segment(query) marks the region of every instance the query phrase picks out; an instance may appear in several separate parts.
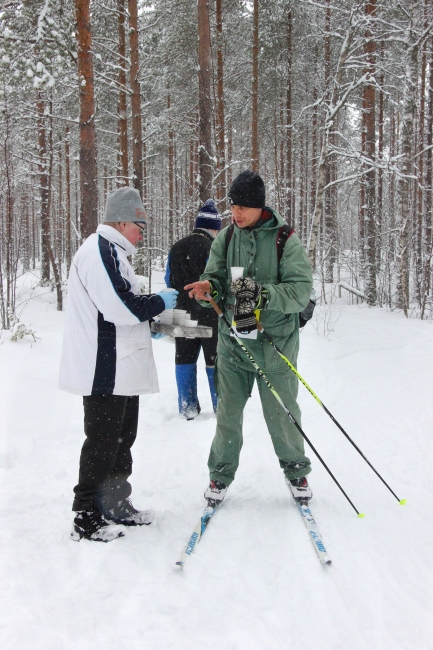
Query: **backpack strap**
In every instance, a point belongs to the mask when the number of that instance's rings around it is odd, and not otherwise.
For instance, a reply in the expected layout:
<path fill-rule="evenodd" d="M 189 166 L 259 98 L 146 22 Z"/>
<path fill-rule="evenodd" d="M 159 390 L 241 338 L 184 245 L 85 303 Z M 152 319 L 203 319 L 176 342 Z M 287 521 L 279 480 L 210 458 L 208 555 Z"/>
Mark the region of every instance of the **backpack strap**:
<path fill-rule="evenodd" d="M 294 229 L 290 225 L 286 224 L 279 229 L 277 236 L 276 243 L 278 263 L 280 263 L 284 250 L 285 245 L 287 241 L 294 232 Z"/>
<path fill-rule="evenodd" d="M 225 241 L 225 256 L 227 260 L 227 254 L 228 248 L 234 232 L 234 224 L 232 223 L 228 228 L 226 232 Z"/>

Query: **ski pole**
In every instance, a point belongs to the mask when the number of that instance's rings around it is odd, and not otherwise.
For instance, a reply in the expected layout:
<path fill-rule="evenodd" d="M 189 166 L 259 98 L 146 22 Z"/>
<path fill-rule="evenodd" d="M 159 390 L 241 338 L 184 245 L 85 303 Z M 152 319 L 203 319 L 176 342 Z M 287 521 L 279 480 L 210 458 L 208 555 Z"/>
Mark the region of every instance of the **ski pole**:
<path fill-rule="evenodd" d="M 219 318 L 223 319 L 232 334 L 256 370 L 259 375 L 264 381 L 282 408 L 311 448 L 317 457 L 341 491 L 353 508 L 359 517 L 364 517 L 364 514 L 359 512 L 342 487 L 324 461 L 289 410 L 285 405 L 281 398 L 253 357 L 241 340 L 236 331 L 229 323 L 221 310 L 208 292 L 206 296 L 214 309 L 218 313 Z"/>
<path fill-rule="evenodd" d="M 258 329 L 263 336 L 272 346 L 279 355 L 285 362 L 298 378 L 301 382 L 327 414 L 358 452 L 397 500 L 401 506 L 406 503 L 406 499 L 400 499 L 366 457 L 360 449 L 343 428 L 332 414 L 299 373 L 297 369 L 276 345 L 270 335 L 266 332 L 261 323 L 257 320 L 257 325 Z"/>

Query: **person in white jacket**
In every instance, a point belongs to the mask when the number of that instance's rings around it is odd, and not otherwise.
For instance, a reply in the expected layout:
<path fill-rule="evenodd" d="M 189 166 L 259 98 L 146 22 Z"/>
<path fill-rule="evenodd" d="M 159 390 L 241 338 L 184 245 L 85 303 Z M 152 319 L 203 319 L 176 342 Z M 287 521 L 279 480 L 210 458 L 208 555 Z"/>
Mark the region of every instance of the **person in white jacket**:
<path fill-rule="evenodd" d="M 140 395 L 159 392 L 157 376 L 152 350 L 151 335 L 149 321 L 166 309 L 175 306 L 177 291 L 148 295 L 140 294 L 138 281 L 127 258 L 135 252 L 135 246 L 142 238 L 146 215 L 138 191 L 127 186 L 110 192 L 107 199 L 104 220 L 95 233 L 86 239 L 73 258 L 69 275 L 67 308 L 60 371 L 59 389 L 83 396 L 85 441 L 81 451 L 78 483 L 74 489 L 75 496 L 72 509 L 76 513 L 71 534 L 73 540 L 87 539 L 106 542 L 124 535 L 124 526 L 150 524 L 153 519 L 153 511 L 137 511 L 130 502 L 131 486 L 128 479 L 132 471 L 131 448 L 136 438 Z"/>

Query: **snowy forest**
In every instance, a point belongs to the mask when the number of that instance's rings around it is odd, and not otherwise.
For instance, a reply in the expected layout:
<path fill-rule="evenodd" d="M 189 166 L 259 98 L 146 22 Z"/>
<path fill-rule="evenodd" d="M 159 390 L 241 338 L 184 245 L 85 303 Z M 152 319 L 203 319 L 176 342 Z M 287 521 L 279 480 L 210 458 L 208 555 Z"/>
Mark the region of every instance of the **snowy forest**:
<path fill-rule="evenodd" d="M 17 283 L 23 273 L 33 272 L 37 283 L 57 293 L 57 310 L 63 310 L 63 296 L 72 255 L 101 219 L 106 195 L 113 188 L 129 184 L 140 190 L 148 217 L 147 235 L 134 260 L 135 271 L 146 278 L 146 289 L 152 290 L 152 271 L 162 270 L 172 243 L 190 231 L 200 204 L 213 196 L 228 225 L 230 218 L 226 197 L 231 180 L 243 169 L 257 170 L 265 180 L 268 203 L 293 225 L 306 248 L 320 286 L 322 303 L 330 303 L 337 295 L 353 302 L 402 310 L 407 317 L 433 319 L 432 268 L 433 0 L 253 0 L 74 0 L 4 0 L 0 12 L 1 83 L 0 94 L 0 309 L 2 330 L 11 327 L 17 308 Z"/>

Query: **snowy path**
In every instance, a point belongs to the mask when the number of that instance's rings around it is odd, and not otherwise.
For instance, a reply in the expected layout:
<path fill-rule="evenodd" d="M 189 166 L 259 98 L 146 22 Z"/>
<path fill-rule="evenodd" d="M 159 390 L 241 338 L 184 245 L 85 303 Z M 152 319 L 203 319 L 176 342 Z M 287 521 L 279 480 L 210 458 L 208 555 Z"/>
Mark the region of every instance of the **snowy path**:
<path fill-rule="evenodd" d="M 141 399 L 140 431 L 134 450 L 133 498 L 135 506 L 156 508 L 158 516 L 155 526 L 129 530 L 127 537 L 108 544 L 72 543 L 68 538 L 72 515 L 70 507 L 83 437 L 81 400 L 56 389 L 63 315 L 56 312 L 50 295 L 30 303 L 22 320 L 33 323 L 40 340 L 36 344 L 4 342 L 0 347 L 0 517 L 1 563 L 0 642 L 3 650 L 140 650 L 427 650 L 432 648 L 433 428 L 433 325 L 378 310 L 340 304 L 341 315 L 330 338 L 319 337 L 310 324 L 303 333 L 299 369 L 314 390 L 407 505 L 401 508 L 302 386 L 300 392 L 304 428 L 365 519 L 359 519 L 316 459 L 310 482 L 314 492 L 312 507 L 334 564 L 321 566 L 287 489 L 267 435 L 256 392 L 246 408 L 244 427 L 245 442 L 239 472 L 225 503 L 182 573 L 174 565 L 201 511 L 207 478 L 206 461 L 215 426 L 202 362 L 200 366 L 200 394 L 204 413 L 191 423 L 177 417 L 172 343 L 166 339 L 154 344 L 162 393 Z"/>

